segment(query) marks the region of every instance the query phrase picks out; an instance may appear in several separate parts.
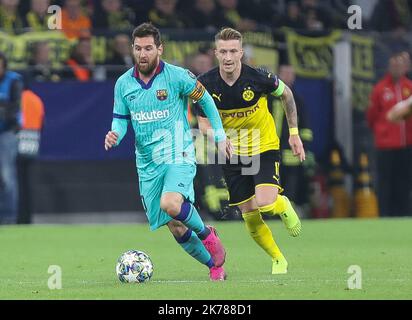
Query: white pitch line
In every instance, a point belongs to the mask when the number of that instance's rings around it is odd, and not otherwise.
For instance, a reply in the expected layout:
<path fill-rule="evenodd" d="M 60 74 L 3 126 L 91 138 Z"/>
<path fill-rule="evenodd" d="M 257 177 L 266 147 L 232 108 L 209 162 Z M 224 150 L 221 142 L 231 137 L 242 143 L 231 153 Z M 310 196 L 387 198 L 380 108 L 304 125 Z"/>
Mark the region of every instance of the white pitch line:
<path fill-rule="evenodd" d="M 233 282 L 240 283 L 275 283 L 286 286 L 289 283 L 303 282 L 310 283 L 315 281 L 319 283 L 326 283 L 330 282 L 335 283 L 346 283 L 345 280 L 339 279 L 284 279 L 278 278 L 276 279 L 247 280 L 233 280 Z M 149 283 L 169 284 L 192 283 L 210 283 L 210 280 L 150 280 Z M 45 281 L 15 281 L 8 279 L 1 279 L 0 284 L 11 285 L 9 284 L 28 285 L 38 285 L 43 283 Z M 107 281 L 96 281 L 78 280 L 70 281 L 70 283 L 85 285 L 100 285 L 104 284 L 111 285 L 114 283 Z M 409 280 L 404 278 L 390 279 L 380 278 L 382 279 L 374 278 L 370 278 L 365 282 L 384 282 L 388 283 L 393 282 L 398 282 L 403 283 Z M 232 282 L 231 279 L 229 279 L 229 282 Z"/>
<path fill-rule="evenodd" d="M 211 281 L 207 280 L 152 280 L 149 282 L 158 283 L 208 283 Z M 275 283 L 281 281 L 278 279 L 263 279 L 261 280 L 236 280 L 237 283 L 257 283 L 261 282 L 266 283 Z M 296 279 L 291 281 L 295 282 L 302 282 L 305 280 L 298 279 Z M 286 280 L 289 281 L 291 280 Z"/>

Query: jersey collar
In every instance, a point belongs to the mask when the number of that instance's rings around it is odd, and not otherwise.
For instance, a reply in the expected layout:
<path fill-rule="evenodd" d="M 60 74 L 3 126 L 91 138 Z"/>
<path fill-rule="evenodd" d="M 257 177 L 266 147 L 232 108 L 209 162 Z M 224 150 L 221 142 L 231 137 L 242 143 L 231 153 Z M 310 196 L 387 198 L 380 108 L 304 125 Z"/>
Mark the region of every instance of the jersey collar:
<path fill-rule="evenodd" d="M 217 68 L 219 76 L 220 79 L 222 83 L 226 86 L 230 88 L 232 88 L 236 86 L 239 80 L 240 79 L 241 79 L 244 73 L 245 66 L 242 62 L 241 65 L 241 71 L 239 76 L 233 84 L 234 85 L 231 85 L 227 84 L 220 73 L 220 70 L 218 66 Z"/>
<path fill-rule="evenodd" d="M 136 81 L 140 84 L 143 89 L 150 89 L 152 85 L 154 80 L 157 76 L 159 74 L 163 71 L 165 65 L 163 61 L 161 59 L 159 63 L 159 64 L 153 76 L 147 84 L 144 83 L 140 78 L 138 69 L 136 65 L 135 65 L 132 76 L 136 79 Z"/>

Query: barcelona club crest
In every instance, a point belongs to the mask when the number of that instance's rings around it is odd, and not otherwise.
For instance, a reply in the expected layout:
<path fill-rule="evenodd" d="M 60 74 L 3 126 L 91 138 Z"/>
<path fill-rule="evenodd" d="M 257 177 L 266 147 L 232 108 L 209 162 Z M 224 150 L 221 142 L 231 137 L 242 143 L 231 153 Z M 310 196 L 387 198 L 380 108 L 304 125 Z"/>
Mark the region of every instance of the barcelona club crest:
<path fill-rule="evenodd" d="M 167 99 L 168 95 L 168 93 L 166 89 L 161 89 L 163 90 L 157 90 L 157 98 L 161 101 L 163 101 Z"/>

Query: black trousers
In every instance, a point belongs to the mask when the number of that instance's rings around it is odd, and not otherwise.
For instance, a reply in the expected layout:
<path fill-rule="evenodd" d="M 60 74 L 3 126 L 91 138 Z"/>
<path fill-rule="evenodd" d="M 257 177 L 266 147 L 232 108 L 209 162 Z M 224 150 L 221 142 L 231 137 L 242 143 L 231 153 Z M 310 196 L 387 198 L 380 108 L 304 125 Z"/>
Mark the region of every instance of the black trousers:
<path fill-rule="evenodd" d="M 17 165 L 19 193 L 18 210 L 18 215 L 17 224 L 30 224 L 32 221 L 32 201 L 30 189 L 30 185 L 31 169 L 35 159 L 19 156 L 17 159 Z"/>
<path fill-rule="evenodd" d="M 377 151 L 377 186 L 380 215 L 385 217 L 392 216 L 412 216 L 412 208 L 410 196 L 412 187 L 412 147 L 394 150 L 381 150 Z"/>

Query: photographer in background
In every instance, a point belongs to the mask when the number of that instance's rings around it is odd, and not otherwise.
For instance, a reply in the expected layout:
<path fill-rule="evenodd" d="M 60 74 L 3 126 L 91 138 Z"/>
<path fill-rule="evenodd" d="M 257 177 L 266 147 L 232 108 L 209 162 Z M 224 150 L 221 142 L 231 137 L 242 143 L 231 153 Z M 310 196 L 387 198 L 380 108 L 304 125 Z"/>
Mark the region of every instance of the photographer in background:
<path fill-rule="evenodd" d="M 18 213 L 17 224 L 28 224 L 32 222 L 32 199 L 30 189 L 30 183 L 32 168 L 35 161 L 39 153 L 41 133 L 43 126 L 45 113 L 43 101 L 36 93 L 32 91 L 27 80 L 24 83 L 24 89 L 22 93 L 21 112 L 21 129 L 18 135 L 18 149 L 17 164 L 18 186 L 19 193 L 18 200 Z"/>

